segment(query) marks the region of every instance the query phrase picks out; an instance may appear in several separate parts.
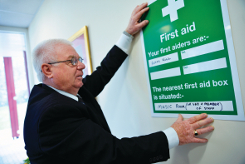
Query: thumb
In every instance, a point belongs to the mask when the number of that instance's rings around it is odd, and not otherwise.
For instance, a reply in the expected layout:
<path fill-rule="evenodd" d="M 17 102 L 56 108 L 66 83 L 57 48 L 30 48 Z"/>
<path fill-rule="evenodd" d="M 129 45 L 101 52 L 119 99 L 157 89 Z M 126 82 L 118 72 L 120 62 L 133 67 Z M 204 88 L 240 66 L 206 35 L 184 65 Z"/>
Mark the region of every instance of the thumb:
<path fill-rule="evenodd" d="M 178 120 L 177 118 L 176 122 L 180 122 L 183 121 L 183 117 L 180 113 L 178 116 Z"/>

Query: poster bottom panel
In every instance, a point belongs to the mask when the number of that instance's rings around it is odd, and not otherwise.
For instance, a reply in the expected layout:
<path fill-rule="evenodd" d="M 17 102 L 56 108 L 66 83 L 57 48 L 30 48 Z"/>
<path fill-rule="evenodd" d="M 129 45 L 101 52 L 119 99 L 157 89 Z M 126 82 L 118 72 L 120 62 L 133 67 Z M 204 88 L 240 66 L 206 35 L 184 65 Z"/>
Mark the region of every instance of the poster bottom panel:
<path fill-rule="evenodd" d="M 155 111 L 233 111 L 233 105 L 232 101 L 209 101 L 207 102 L 183 102 L 165 103 L 154 103 L 155 109 Z"/>

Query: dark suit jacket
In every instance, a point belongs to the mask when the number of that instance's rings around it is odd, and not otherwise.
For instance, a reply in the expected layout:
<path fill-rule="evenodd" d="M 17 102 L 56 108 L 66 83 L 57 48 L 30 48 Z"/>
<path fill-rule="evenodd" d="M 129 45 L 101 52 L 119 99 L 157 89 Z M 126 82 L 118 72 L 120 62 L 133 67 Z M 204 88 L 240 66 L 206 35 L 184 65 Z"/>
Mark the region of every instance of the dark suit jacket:
<path fill-rule="evenodd" d="M 32 164 L 40 163 L 51 164 L 69 164 L 67 163 L 85 164 L 143 164 L 167 160 L 169 157 L 169 152 L 167 138 L 163 132 L 159 132 L 144 136 L 129 138 L 125 138 L 119 139 L 112 135 L 101 109 L 95 98 L 103 89 L 123 62 L 127 56 L 123 51 L 115 45 L 110 51 L 97 69 L 93 72 L 91 76 L 87 76 L 83 79 L 84 84 L 79 91 L 86 105 L 82 103 L 60 94 L 44 84 L 35 85 L 32 91 L 28 103 L 27 111 L 24 126 L 24 138 L 27 152 Z"/>

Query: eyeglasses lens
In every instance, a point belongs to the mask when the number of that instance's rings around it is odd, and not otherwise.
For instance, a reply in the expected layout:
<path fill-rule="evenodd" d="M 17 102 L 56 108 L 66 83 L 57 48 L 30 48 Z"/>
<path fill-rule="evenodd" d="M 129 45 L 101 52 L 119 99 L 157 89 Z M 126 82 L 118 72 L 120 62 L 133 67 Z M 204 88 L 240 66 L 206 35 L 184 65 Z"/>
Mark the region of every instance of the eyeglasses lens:
<path fill-rule="evenodd" d="M 83 60 L 80 56 L 78 60 L 81 62 L 83 61 Z"/>
<path fill-rule="evenodd" d="M 72 65 L 75 65 L 73 66 L 77 65 L 78 61 L 82 62 L 83 60 L 80 56 L 78 59 L 75 57 L 74 56 L 71 60 Z"/>
<path fill-rule="evenodd" d="M 77 61 L 77 60 L 74 56 L 71 60 L 71 64 L 74 65 L 76 65 Z"/>

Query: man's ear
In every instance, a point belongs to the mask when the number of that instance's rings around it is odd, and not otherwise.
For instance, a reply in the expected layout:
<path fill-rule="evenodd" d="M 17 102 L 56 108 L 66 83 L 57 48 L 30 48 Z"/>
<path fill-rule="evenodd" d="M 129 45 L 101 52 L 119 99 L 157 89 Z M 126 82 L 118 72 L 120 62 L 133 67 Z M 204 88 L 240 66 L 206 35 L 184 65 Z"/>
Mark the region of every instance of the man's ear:
<path fill-rule="evenodd" d="M 48 64 L 45 63 L 41 65 L 41 69 L 44 75 L 48 78 L 52 78 L 53 76 L 52 69 L 51 71 L 51 66 L 52 65 Z"/>

